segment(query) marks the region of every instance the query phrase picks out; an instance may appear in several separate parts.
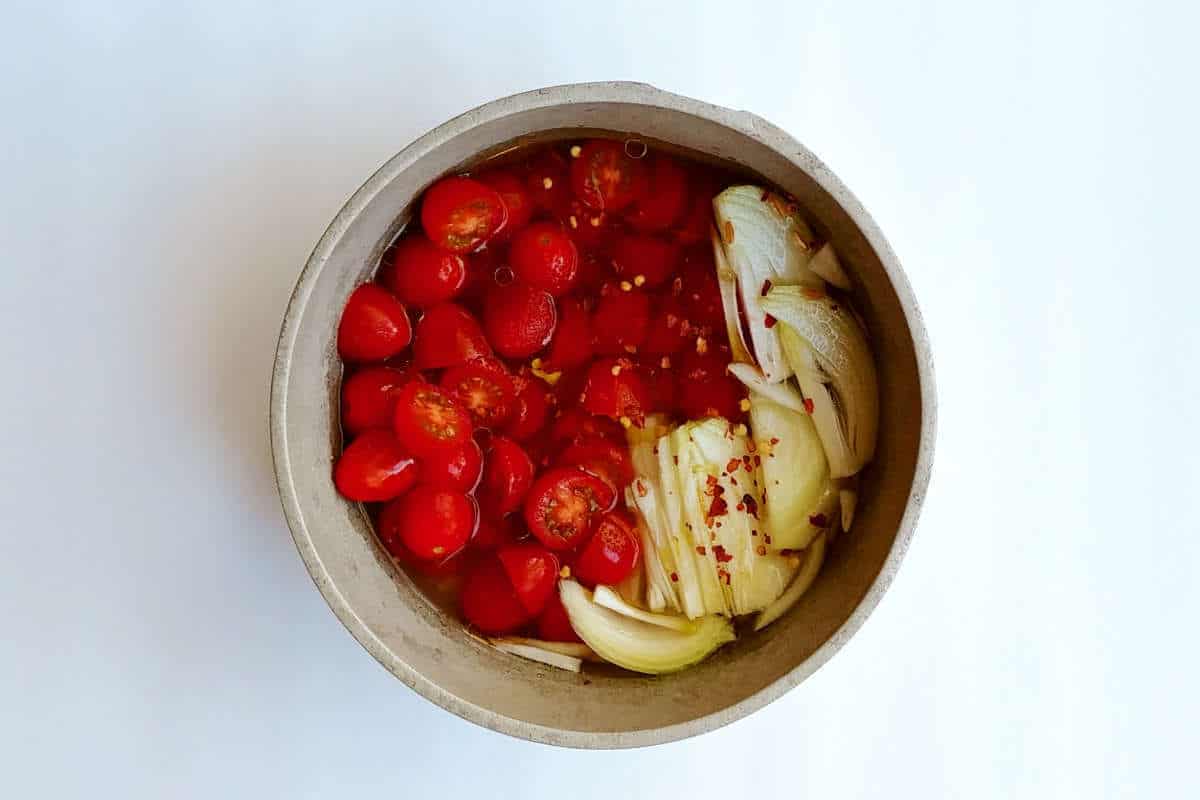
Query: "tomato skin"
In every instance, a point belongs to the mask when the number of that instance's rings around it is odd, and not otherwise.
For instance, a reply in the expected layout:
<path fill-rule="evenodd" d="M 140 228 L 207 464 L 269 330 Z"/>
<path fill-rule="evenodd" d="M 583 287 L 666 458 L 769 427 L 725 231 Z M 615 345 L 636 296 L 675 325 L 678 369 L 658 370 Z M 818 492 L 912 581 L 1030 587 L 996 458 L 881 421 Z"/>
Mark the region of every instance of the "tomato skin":
<path fill-rule="evenodd" d="M 647 190 L 626 213 L 626 218 L 633 228 L 643 231 L 660 231 L 668 228 L 683 216 L 689 207 L 687 171 L 671 157 L 659 154 L 652 157 L 649 164 Z"/>
<path fill-rule="evenodd" d="M 506 545 L 519 543 L 522 531 L 518 527 L 519 515 L 511 514 L 500 517 L 491 516 L 485 513 L 481 513 L 475 535 L 469 545 L 477 550 L 490 551 Z"/>
<path fill-rule="evenodd" d="M 515 631 L 528 622 L 531 616 L 522 603 L 498 558 L 492 556 L 480 560 L 467 574 L 463 588 L 459 598 L 461 611 L 465 619 L 485 634 L 500 635 Z"/>
<path fill-rule="evenodd" d="M 351 374 L 342 384 L 341 423 L 345 433 L 355 435 L 372 428 L 390 428 L 396 401 L 400 391 L 410 378 L 404 370 L 391 367 L 370 367 Z"/>
<path fill-rule="evenodd" d="M 499 516 L 518 510 L 533 482 L 535 470 L 532 460 L 520 445 L 505 437 L 493 437 L 490 450 L 486 457 L 482 481 L 477 492 L 482 508 L 491 516 Z"/>
<path fill-rule="evenodd" d="M 603 291 L 591 318 L 592 341 L 595 352 L 607 355 L 627 355 L 637 351 L 645 339 L 650 321 L 651 306 L 649 296 L 639 290 L 625 291 L 611 284 Z"/>
<path fill-rule="evenodd" d="M 424 560 L 444 560 L 463 548 L 474 533 L 478 513 L 474 500 L 465 493 L 426 485 L 418 485 L 403 496 L 393 501 L 381 514 L 381 527 L 389 530 L 389 537 L 394 532 L 413 555 Z"/>
<path fill-rule="evenodd" d="M 706 329 L 710 332 L 725 331 L 724 312 L 711 247 L 706 244 L 686 250 L 680 266 L 678 285 L 678 295 L 687 314 L 687 318 L 692 327 Z"/>
<path fill-rule="evenodd" d="M 469 415 L 440 389 L 418 378 L 411 381 L 403 387 L 398 397 L 393 418 L 393 428 L 401 443 L 417 457 L 432 456 L 443 450 L 455 450 L 471 439 L 472 427 Z"/>
<path fill-rule="evenodd" d="M 680 247 L 673 242 L 653 236 L 645 235 L 624 235 L 617 238 L 614 244 L 612 254 L 612 263 L 614 271 L 623 279 L 633 282 L 640 276 L 644 281 L 644 287 L 655 288 L 665 283 L 674 275 L 680 256 Z"/>
<path fill-rule="evenodd" d="M 472 492 L 480 482 L 483 466 L 483 451 L 474 439 L 469 439 L 458 447 L 442 449 L 422 458 L 420 465 L 421 470 L 420 479 L 422 485 L 454 490 L 465 493 Z"/>
<path fill-rule="evenodd" d="M 554 300 L 548 292 L 520 283 L 514 283 L 491 292 L 484 302 L 483 323 L 488 339 L 499 353 L 505 357 L 517 359 L 528 357 L 540 351 L 551 341 L 557 322 L 557 314 Z"/>
<path fill-rule="evenodd" d="M 569 200 L 570 190 L 569 170 L 566 158 L 560 153 L 552 149 L 545 149 L 530 161 L 525 181 L 525 185 L 535 206 L 549 212 L 559 208 Z"/>
<path fill-rule="evenodd" d="M 582 640 L 574 630 L 557 591 L 555 591 L 549 599 L 545 608 L 537 619 L 537 628 L 538 638 L 545 641 L 564 642 L 582 642 Z"/>
<path fill-rule="evenodd" d="M 514 440 L 521 442 L 531 438 L 544 428 L 549 411 L 549 395 L 540 379 L 527 372 L 523 371 L 513 377 L 513 384 L 516 392 L 512 416 L 504 430 L 504 434 Z"/>
<path fill-rule="evenodd" d="M 627 359 L 600 359 L 589 370 L 583 396 L 583 406 L 586 411 L 620 420 L 623 416 L 636 426 L 641 427 L 650 404 L 650 392 L 632 362 Z"/>
<path fill-rule="evenodd" d="M 333 479 L 338 492 L 348 499 L 361 502 L 382 502 L 398 497 L 410 489 L 417 481 L 419 471 L 416 462 L 391 430 L 371 428 L 350 442 L 334 465 Z"/>
<path fill-rule="evenodd" d="M 507 221 L 504 227 L 495 237 L 499 242 L 510 238 L 529 223 L 534 211 L 534 203 L 524 183 L 511 171 L 504 169 L 492 169 L 479 174 L 477 180 L 495 190 L 499 195 L 507 213 Z"/>
<path fill-rule="evenodd" d="M 477 357 L 492 355 L 492 350 L 478 322 L 467 310 L 453 303 L 444 303 L 428 309 L 417 323 L 413 351 L 414 366 L 419 370 L 440 369 L 459 365 Z"/>
<path fill-rule="evenodd" d="M 575 562 L 573 573 L 582 583 L 592 586 L 617 584 L 634 571 L 640 561 L 640 541 L 633 525 L 623 514 L 614 511 L 600 517 L 590 538 Z"/>
<path fill-rule="evenodd" d="M 553 371 L 569 369 L 585 364 L 591 359 L 593 351 L 591 317 L 583 301 L 569 296 L 559 301 L 558 305 L 559 319 L 545 360 L 547 369 Z"/>
<path fill-rule="evenodd" d="M 450 368 L 443 375 L 439 385 L 445 392 L 471 415 L 473 423 L 478 426 L 498 429 L 511 417 L 516 401 L 515 390 L 511 379 L 501 367 L 492 366 L 480 361 L 473 362 Z"/>
<path fill-rule="evenodd" d="M 467 253 L 477 249 L 502 229 L 507 221 L 507 212 L 501 197 L 495 190 L 480 182 L 466 177 L 454 176 L 440 179 L 424 191 L 421 210 L 421 224 L 429 240 L 439 247 L 453 253 Z"/>
<path fill-rule="evenodd" d="M 574 242 L 560 227 L 552 223 L 540 222 L 527 227 L 515 236 L 509 249 L 509 261 L 517 279 L 533 287 L 547 292 L 555 298 L 569 292 L 578 277 L 579 265 L 579 254 Z"/>
<path fill-rule="evenodd" d="M 368 283 L 357 287 L 348 299 L 339 322 L 337 338 L 338 352 L 344 360 L 354 362 L 380 361 L 400 354 L 412 341 L 412 328 L 404 306 L 396 297 L 379 285 Z"/>
<path fill-rule="evenodd" d="M 616 489 L 621 490 L 634 479 L 634 472 L 628 448 L 624 442 L 619 442 L 597 435 L 582 437 L 562 451 L 557 461 L 560 466 L 577 466 L 592 474 L 605 480 Z"/>
<path fill-rule="evenodd" d="M 686 318 L 686 313 L 680 299 L 671 293 L 667 293 L 658 299 L 653 315 L 649 323 L 647 333 L 640 350 L 642 354 L 652 356 L 669 356 L 680 352 L 688 342 L 686 336 L 689 327 Z"/>
<path fill-rule="evenodd" d="M 670 368 L 663 368 L 661 359 L 656 356 L 649 356 L 642 359 L 635 365 L 649 392 L 650 397 L 648 409 L 657 412 L 671 413 L 676 410 L 678 390 L 677 370 Z"/>
<path fill-rule="evenodd" d="M 467 276 L 466 266 L 463 256 L 440 249 L 421 234 L 413 234 L 404 237 L 397 243 L 381 272 L 380 279 L 402 302 L 417 308 L 425 308 L 450 300 L 461 292 L 466 284 Z"/>
<path fill-rule="evenodd" d="M 586 439 L 601 438 L 618 443 L 624 443 L 626 439 L 624 429 L 614 419 L 604 416 L 593 415 L 578 408 L 570 408 L 555 420 L 550 432 L 550 441 L 553 446 L 560 449 L 565 449 Z"/>
<path fill-rule="evenodd" d="M 571 166 L 571 186 L 576 197 L 590 208 L 610 212 L 616 212 L 628 206 L 640 197 L 644 191 L 646 181 L 643 164 L 627 155 L 623 143 L 602 139 L 594 139 L 583 144 L 578 158 L 573 159 Z"/>
<path fill-rule="evenodd" d="M 699 173 L 693 173 L 689 182 L 689 190 L 690 198 L 688 206 L 675 232 L 676 239 L 682 244 L 689 245 L 709 242 L 710 234 L 715 224 L 712 202 L 721 187 L 715 178 Z"/>
<path fill-rule="evenodd" d="M 497 555 L 522 604 L 530 616 L 537 616 L 544 609 L 551 595 L 555 593 L 559 574 L 559 560 L 554 554 L 539 544 L 526 543 L 504 546 L 497 551 Z"/>
<path fill-rule="evenodd" d="M 572 549 L 586 537 L 596 516 L 612 507 L 616 498 L 616 492 L 607 482 L 577 467 L 561 467 L 545 471 L 533 484 L 524 502 L 524 518 L 531 532 L 549 549 L 559 551 Z"/>

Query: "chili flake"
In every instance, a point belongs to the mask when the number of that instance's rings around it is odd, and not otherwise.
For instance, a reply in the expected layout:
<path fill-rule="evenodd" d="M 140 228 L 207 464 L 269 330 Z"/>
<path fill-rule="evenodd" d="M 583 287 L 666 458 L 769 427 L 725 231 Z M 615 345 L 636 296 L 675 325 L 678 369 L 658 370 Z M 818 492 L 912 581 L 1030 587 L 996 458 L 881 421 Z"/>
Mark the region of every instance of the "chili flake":
<path fill-rule="evenodd" d="M 713 547 L 714 554 L 718 562 L 722 563 L 726 563 L 733 560 L 733 556 L 731 554 L 727 553 L 723 546 L 717 545 Z"/>
<path fill-rule="evenodd" d="M 810 398 L 803 398 L 803 405 L 806 412 L 811 416 L 814 412 L 814 401 Z"/>
<path fill-rule="evenodd" d="M 772 287 L 772 283 L 769 279 L 765 279 L 763 283 L 761 289 L 760 294 L 763 298 L 768 294 Z"/>
<path fill-rule="evenodd" d="M 697 546 L 695 549 L 699 555 L 703 556 L 707 555 L 707 549 L 703 546 Z"/>
<path fill-rule="evenodd" d="M 670 574 L 670 578 L 672 582 L 678 582 L 679 578 L 677 573 L 673 572 Z"/>
<path fill-rule="evenodd" d="M 756 520 L 758 517 L 758 504 L 754 497 L 748 493 L 743 495 L 742 501 L 748 514 L 752 515 Z"/>
<path fill-rule="evenodd" d="M 755 552 L 760 556 L 765 556 L 767 552 L 766 547 L 762 545 L 756 547 Z"/>
<path fill-rule="evenodd" d="M 769 314 L 765 314 L 764 321 L 764 327 L 769 329 L 774 327 L 777 322 L 777 320 L 773 315 Z"/>
<path fill-rule="evenodd" d="M 826 515 L 822 513 L 817 513 L 809 516 L 809 521 L 811 525 L 822 528 L 826 527 L 829 524 Z"/>

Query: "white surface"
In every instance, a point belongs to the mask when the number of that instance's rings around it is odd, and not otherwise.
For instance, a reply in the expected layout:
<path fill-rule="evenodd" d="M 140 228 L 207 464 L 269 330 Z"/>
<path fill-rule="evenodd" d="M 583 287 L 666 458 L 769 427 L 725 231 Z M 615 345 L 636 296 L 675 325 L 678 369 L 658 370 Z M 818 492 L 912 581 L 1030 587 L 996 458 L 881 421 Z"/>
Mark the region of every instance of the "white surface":
<path fill-rule="evenodd" d="M 849 3 L 705 4 L 704 9 L 636 10 L 633 2 L 523 9 L 524 4 L 388 3 L 347 13 L 328 2 L 288 13 L 218 6 L 8 11 L 1 36 L 0 393 L 0 608 L 0 783 L 9 797 L 89 796 L 102 787 L 125 797 L 327 796 L 662 797 L 1009 797 L 1186 796 L 1192 788 L 1197 712 L 1198 429 L 1200 345 L 1197 318 L 1197 12 L 1180 3 L 1001 3 L 911 2 L 866 10 Z M 542 84 L 627 78 L 761 114 L 795 133 L 847 181 L 892 240 L 922 303 L 936 353 L 941 412 L 935 480 L 911 553 L 891 591 L 860 634 L 808 683 L 757 715 L 700 739 L 636 752 L 573 753 L 520 742 L 473 727 L 423 701 L 375 664 L 329 613 L 292 548 L 273 489 L 266 431 L 266 394 L 277 325 L 298 271 L 329 219 L 364 178 L 413 137 L 479 102 Z"/>

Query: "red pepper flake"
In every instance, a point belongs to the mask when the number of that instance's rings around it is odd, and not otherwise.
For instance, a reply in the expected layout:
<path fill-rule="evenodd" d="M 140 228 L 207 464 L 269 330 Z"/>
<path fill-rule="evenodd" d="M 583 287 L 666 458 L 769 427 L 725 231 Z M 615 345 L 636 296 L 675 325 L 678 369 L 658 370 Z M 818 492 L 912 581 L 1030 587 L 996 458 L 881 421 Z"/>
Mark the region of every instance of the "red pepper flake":
<path fill-rule="evenodd" d="M 731 476 L 730 477 L 730 481 L 732 485 L 737 486 L 739 485 L 735 477 Z"/>
<path fill-rule="evenodd" d="M 679 459 L 677 455 L 672 457 L 675 465 L 677 466 L 679 462 Z"/>
<path fill-rule="evenodd" d="M 769 200 L 770 194 L 770 190 L 764 190 L 761 196 L 760 201 L 765 202 Z"/>
<path fill-rule="evenodd" d="M 810 415 L 814 414 L 814 401 L 810 398 L 803 398 L 803 405 L 806 412 Z"/>
<path fill-rule="evenodd" d="M 824 298 L 825 294 L 822 290 L 812 287 L 804 286 L 801 290 L 802 295 L 811 300 L 816 300 Z"/>
<path fill-rule="evenodd" d="M 740 463 L 739 459 L 735 457 L 730 460 L 725 467 L 725 472 L 730 473 L 736 471 Z"/>
<path fill-rule="evenodd" d="M 754 497 L 748 493 L 743 495 L 742 502 L 747 512 L 756 519 L 758 518 L 758 504 Z"/>
<path fill-rule="evenodd" d="M 695 549 L 698 554 L 702 556 L 707 556 L 707 551 L 704 546 L 697 546 Z"/>
<path fill-rule="evenodd" d="M 799 552 L 800 551 L 788 548 L 784 548 L 779 551 L 779 554 L 783 556 L 789 556 Z"/>
<path fill-rule="evenodd" d="M 715 528 L 717 528 L 718 529 L 722 527 L 722 523 L 719 521 L 718 520 L 715 524 Z"/>
<path fill-rule="evenodd" d="M 765 556 L 767 552 L 766 547 L 760 544 L 756 549 L 756 553 L 760 556 Z"/>
<path fill-rule="evenodd" d="M 737 511 L 742 512 L 746 511 L 746 507 L 744 503 L 738 503 L 735 507 Z"/>
<path fill-rule="evenodd" d="M 828 518 L 822 513 L 817 513 L 809 516 L 809 520 L 810 524 L 816 527 L 824 528 L 828 526 Z"/>
<path fill-rule="evenodd" d="M 672 293 L 677 296 L 682 292 L 683 284 L 682 279 L 678 277 L 673 280 L 672 287 Z"/>
<path fill-rule="evenodd" d="M 670 574 L 670 578 L 672 582 L 678 582 L 679 578 L 677 573 L 673 572 Z"/>
<path fill-rule="evenodd" d="M 755 454 L 754 458 L 754 462 L 755 466 L 761 466 L 761 456 Z"/>
<path fill-rule="evenodd" d="M 764 540 L 768 545 L 771 544 L 771 536 L 769 535 L 764 535 Z"/>
<path fill-rule="evenodd" d="M 760 296 L 764 297 L 768 294 L 772 287 L 772 282 L 768 279 L 763 282 L 760 292 Z"/>
<path fill-rule="evenodd" d="M 774 316 L 770 314 L 766 314 L 764 320 L 764 327 L 768 329 L 773 328 L 778 320 Z"/>
<path fill-rule="evenodd" d="M 752 529 L 752 536 L 756 537 L 758 536 L 758 532 L 757 529 Z"/>
<path fill-rule="evenodd" d="M 716 476 L 710 475 L 706 475 L 706 485 L 710 488 L 718 485 L 718 480 Z"/>
<path fill-rule="evenodd" d="M 730 585 L 730 573 L 726 571 L 722 571 L 721 576 L 723 578 L 726 585 Z"/>
<path fill-rule="evenodd" d="M 754 453 L 757 448 L 757 444 L 753 439 L 748 442 L 747 448 L 750 453 Z"/>
<path fill-rule="evenodd" d="M 728 504 L 720 495 L 714 497 L 711 505 L 707 513 L 707 517 L 711 520 L 714 518 L 728 514 Z"/>
<path fill-rule="evenodd" d="M 733 560 L 733 556 L 731 554 L 727 553 L 723 546 L 717 544 L 713 549 L 715 557 L 719 563 L 726 563 Z"/>
<path fill-rule="evenodd" d="M 776 437 L 772 437 L 770 440 L 770 444 L 773 446 L 778 444 L 780 441 L 780 439 Z"/>
<path fill-rule="evenodd" d="M 640 478 L 636 483 L 636 489 L 639 497 L 646 497 L 649 492 Z"/>

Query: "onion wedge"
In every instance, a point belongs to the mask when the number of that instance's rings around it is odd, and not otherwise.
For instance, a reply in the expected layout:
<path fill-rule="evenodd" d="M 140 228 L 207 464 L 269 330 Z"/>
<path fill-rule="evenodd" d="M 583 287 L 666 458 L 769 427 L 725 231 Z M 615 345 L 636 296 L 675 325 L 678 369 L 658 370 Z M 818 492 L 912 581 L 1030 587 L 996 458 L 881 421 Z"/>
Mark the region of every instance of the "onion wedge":
<path fill-rule="evenodd" d="M 815 539 L 807 550 L 804 561 L 792 582 L 778 599 L 765 608 L 757 617 L 754 624 L 754 631 L 760 630 L 775 621 L 794 606 L 813 584 L 823 562 L 826 546 L 826 535 L 823 533 Z"/>
<path fill-rule="evenodd" d="M 598 605 L 621 614 L 627 617 L 661 627 L 679 631 L 688 631 L 693 624 L 685 617 L 672 615 L 651 613 L 628 603 L 618 594 L 609 587 L 601 585 L 596 587 L 593 593 L 593 602 Z"/>
<path fill-rule="evenodd" d="M 836 253 L 831 244 L 827 242 L 819 248 L 809 263 L 811 270 L 829 283 L 843 290 L 850 290 L 852 286 L 849 277 L 843 269 Z"/>
<path fill-rule="evenodd" d="M 751 391 L 773 402 L 799 413 L 806 413 L 802 396 L 790 382 L 771 383 L 766 380 L 761 371 L 752 365 L 735 363 L 728 366 L 728 371 L 737 378 Z"/>
<path fill-rule="evenodd" d="M 710 235 L 714 256 L 714 260 L 731 351 L 732 361 L 748 364 L 756 363 L 744 339 L 740 316 L 738 300 L 738 284 L 737 275 L 726 258 L 719 235 L 713 228 Z"/>
<path fill-rule="evenodd" d="M 498 650 L 561 669 L 573 672 L 581 672 L 582 661 L 580 658 L 565 655 L 538 647 L 499 640 L 494 640 L 493 644 Z"/>

